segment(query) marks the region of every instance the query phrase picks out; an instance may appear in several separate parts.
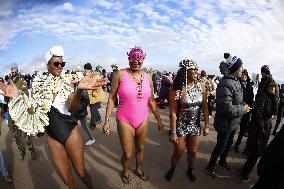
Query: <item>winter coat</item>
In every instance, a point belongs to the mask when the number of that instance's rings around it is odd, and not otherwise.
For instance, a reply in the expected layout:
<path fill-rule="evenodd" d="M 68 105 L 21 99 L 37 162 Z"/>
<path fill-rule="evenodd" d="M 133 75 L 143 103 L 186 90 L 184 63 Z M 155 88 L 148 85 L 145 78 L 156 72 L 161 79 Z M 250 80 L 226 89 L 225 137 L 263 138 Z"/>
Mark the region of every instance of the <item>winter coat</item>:
<path fill-rule="evenodd" d="M 216 93 L 216 112 L 214 122 L 214 126 L 217 132 L 230 132 L 235 130 L 239 127 L 241 120 L 242 117 L 245 113 L 243 106 L 244 105 L 243 100 L 243 91 L 240 83 L 239 80 L 232 75 L 228 74 L 223 77 L 220 81 L 217 86 Z"/>
<path fill-rule="evenodd" d="M 249 151 L 254 151 L 258 156 L 262 155 L 267 145 L 271 131 L 272 125 L 272 119 L 271 121 L 272 116 L 277 114 L 277 102 L 276 95 L 270 94 L 263 90 L 264 91 L 259 91 L 256 97 L 254 105 L 254 109 L 253 109 L 249 132 L 247 147 Z"/>
<path fill-rule="evenodd" d="M 241 84 L 243 91 L 243 99 L 244 103 L 250 105 L 252 107 L 254 99 L 254 97 L 253 86 L 251 82 L 241 82 Z"/>

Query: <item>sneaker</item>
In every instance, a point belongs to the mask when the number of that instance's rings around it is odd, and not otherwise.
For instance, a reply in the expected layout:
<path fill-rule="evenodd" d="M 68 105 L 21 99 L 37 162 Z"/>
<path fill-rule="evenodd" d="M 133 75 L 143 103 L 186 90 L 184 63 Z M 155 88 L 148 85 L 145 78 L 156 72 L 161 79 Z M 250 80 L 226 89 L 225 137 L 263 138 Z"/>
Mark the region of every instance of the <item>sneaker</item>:
<path fill-rule="evenodd" d="M 174 173 L 174 169 L 170 168 L 167 172 L 164 177 L 167 181 L 170 181 L 172 178 Z"/>
<path fill-rule="evenodd" d="M 194 182 L 196 180 L 196 176 L 193 171 L 193 169 L 188 169 L 187 174 L 188 177 L 191 182 Z"/>
<path fill-rule="evenodd" d="M 36 160 L 37 156 L 35 152 L 33 152 L 35 151 L 31 152 L 31 158 L 32 160 Z"/>
<path fill-rule="evenodd" d="M 95 139 L 91 140 L 89 140 L 84 144 L 87 146 L 89 146 L 93 144 L 94 142 L 95 144 Z"/>
<path fill-rule="evenodd" d="M 230 165 L 229 167 L 226 161 L 223 161 L 219 160 L 218 163 L 219 166 L 223 168 L 227 171 L 230 171 Z"/>
<path fill-rule="evenodd" d="M 234 151 L 237 153 L 240 153 L 239 145 L 235 145 L 234 147 Z"/>
<path fill-rule="evenodd" d="M 211 179 L 215 179 L 216 177 L 216 175 L 213 168 L 206 168 L 206 173 Z"/>

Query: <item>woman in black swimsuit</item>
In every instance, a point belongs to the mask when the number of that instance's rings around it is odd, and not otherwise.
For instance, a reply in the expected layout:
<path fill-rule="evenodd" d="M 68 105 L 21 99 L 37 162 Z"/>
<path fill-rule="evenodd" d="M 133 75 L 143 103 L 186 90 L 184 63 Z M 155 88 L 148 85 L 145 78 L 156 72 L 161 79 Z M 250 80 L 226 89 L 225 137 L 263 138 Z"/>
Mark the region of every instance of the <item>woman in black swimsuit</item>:
<path fill-rule="evenodd" d="M 34 135 L 45 130 L 43 128 L 46 126 L 47 139 L 52 158 L 55 165 L 59 172 L 61 177 L 68 188 L 72 189 L 76 188 L 74 180 L 71 171 L 69 160 L 70 159 L 76 173 L 88 188 L 92 189 L 93 187 L 91 179 L 89 175 L 86 171 L 84 160 L 83 142 L 80 134 L 78 125 L 70 116 L 70 112 L 72 112 L 79 106 L 80 96 L 80 91 L 73 93 L 68 81 L 71 81 L 66 79 L 67 75 L 61 74 L 63 68 L 65 64 L 62 58 L 64 54 L 62 47 L 56 46 L 49 50 L 46 55 L 46 60 L 48 72 L 48 76 L 41 76 L 41 78 L 35 78 L 33 85 L 33 96 L 31 104 L 28 98 L 22 92 L 18 90 L 16 86 L 12 83 L 10 85 L 0 84 L 0 89 L 4 90 L 4 95 L 13 99 L 9 104 L 10 112 L 12 119 L 18 124 L 20 128 L 29 135 Z M 105 85 L 107 80 L 96 80 L 92 78 L 83 77 L 78 86 L 79 89 L 94 89 L 98 86 Z M 27 105 L 32 104 L 32 106 Z"/>

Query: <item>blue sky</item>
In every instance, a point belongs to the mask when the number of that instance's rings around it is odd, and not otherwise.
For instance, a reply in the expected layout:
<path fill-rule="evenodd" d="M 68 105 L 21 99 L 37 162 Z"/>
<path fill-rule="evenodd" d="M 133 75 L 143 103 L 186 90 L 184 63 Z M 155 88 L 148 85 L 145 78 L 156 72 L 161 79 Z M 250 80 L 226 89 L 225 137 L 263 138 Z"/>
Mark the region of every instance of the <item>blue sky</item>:
<path fill-rule="evenodd" d="M 7 73 L 12 64 L 18 64 L 20 69 L 27 73 L 45 69 L 44 60 L 44 54 L 52 45 L 62 45 L 65 51 L 64 59 L 68 64 L 67 68 L 71 69 L 90 61 L 94 66 L 100 65 L 110 70 L 110 64 L 117 64 L 121 68 L 126 67 L 128 63 L 126 53 L 132 47 L 136 45 L 141 46 L 147 54 L 144 64 L 145 67 L 162 70 L 176 71 L 178 67 L 178 62 L 185 58 L 192 58 L 197 61 L 200 69 L 205 69 L 208 73 L 220 75 L 218 67 L 223 58 L 223 53 L 228 52 L 241 58 L 249 72 L 258 72 L 263 64 L 270 65 L 274 78 L 279 81 L 284 81 L 283 71 L 284 67 L 284 1 L 280 0 L 170 0 L 135 1 L 128 0 L 122 1 L 106 0 L 48 1 L 0 0 L 0 61 L 1 73 Z"/>

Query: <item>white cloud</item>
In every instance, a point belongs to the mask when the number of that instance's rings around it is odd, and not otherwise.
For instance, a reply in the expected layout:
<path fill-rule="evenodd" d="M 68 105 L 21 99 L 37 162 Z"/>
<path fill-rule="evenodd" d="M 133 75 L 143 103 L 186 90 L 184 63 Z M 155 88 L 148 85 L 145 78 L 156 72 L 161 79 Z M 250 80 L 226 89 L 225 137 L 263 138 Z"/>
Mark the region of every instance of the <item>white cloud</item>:
<path fill-rule="evenodd" d="M 59 41 L 72 43 L 73 47 L 75 44 L 77 48 L 68 47 L 71 54 L 77 53 L 83 56 L 70 58 L 70 64 L 77 65 L 80 59 L 93 60 L 93 56 L 88 58 L 85 52 L 94 52 L 94 56 L 99 54 L 95 61 L 102 61 L 105 66 L 113 61 L 126 66 L 125 52 L 132 46 L 139 45 L 147 50 L 147 66 L 157 66 L 157 61 L 162 61 L 168 66 L 160 69 L 177 69 L 177 61 L 183 58 L 196 58 L 201 68 L 206 69 L 208 73 L 218 74 L 218 64 L 222 59 L 224 52 L 230 52 L 242 58 L 245 66 L 250 72 L 258 72 L 262 64 L 270 64 L 272 71 L 277 79 L 283 78 L 282 73 L 278 71 L 284 68 L 283 62 L 284 40 L 284 16 L 283 12 L 284 4 L 282 0 L 274 0 L 270 1 L 260 0 L 205 1 L 206 0 L 191 1 L 187 0 L 183 1 L 145 1 L 137 3 L 131 1 L 119 2 L 102 0 L 94 1 L 86 7 L 76 6 L 76 11 L 71 12 L 75 7 L 70 3 L 65 3 L 52 8 L 46 4 L 39 5 L 31 8 L 18 10 L 17 14 L 8 16 L 4 19 L 0 19 L 0 50 L 5 51 L 16 43 L 15 38 L 19 35 L 47 35 Z M 109 59 L 104 61 L 105 56 Z M 57 11 L 63 9 L 68 11 Z"/>
<path fill-rule="evenodd" d="M 73 12 L 74 10 L 74 8 L 72 4 L 68 2 L 67 2 L 63 4 L 63 9 L 68 11 Z"/>

